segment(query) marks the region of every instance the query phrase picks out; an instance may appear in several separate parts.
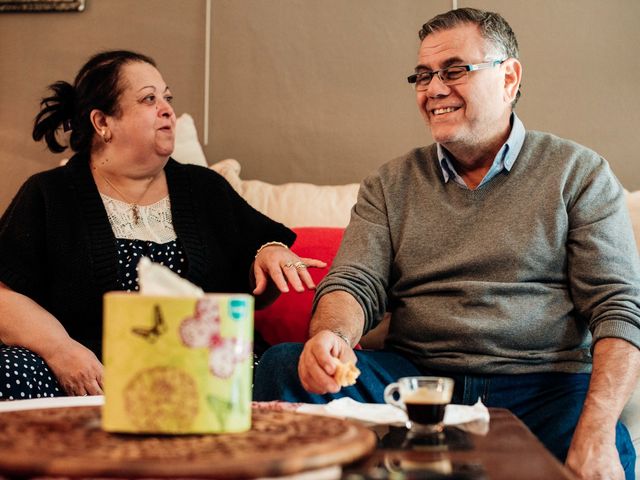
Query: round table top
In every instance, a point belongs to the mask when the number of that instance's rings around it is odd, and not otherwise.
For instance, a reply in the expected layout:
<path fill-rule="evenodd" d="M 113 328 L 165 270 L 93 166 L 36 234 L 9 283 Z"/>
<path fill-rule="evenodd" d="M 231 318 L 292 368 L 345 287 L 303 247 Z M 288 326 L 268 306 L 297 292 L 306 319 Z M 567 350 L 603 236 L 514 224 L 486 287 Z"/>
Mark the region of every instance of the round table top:
<path fill-rule="evenodd" d="M 372 431 L 356 423 L 340 419 L 299 413 L 254 409 L 252 415 L 252 429 L 246 433 L 211 435 L 138 435 L 109 433 L 102 430 L 100 424 L 100 407 L 74 407 L 0 413 L 0 473 L 23 476 L 48 475 L 54 476 L 133 477 L 248 478 L 262 476 L 278 476 L 355 461 L 375 448 L 376 436 Z"/>

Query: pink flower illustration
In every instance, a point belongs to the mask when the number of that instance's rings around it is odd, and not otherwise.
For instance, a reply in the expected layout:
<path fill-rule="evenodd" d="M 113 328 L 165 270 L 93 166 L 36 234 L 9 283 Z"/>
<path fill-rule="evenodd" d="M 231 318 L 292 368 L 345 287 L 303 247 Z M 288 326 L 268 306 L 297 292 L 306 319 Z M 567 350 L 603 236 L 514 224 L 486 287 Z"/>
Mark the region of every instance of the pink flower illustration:
<path fill-rule="evenodd" d="M 228 378 L 233 375 L 236 364 L 240 363 L 250 355 L 252 348 L 251 342 L 243 342 L 235 337 L 223 338 L 220 333 L 220 326 L 221 322 L 217 300 L 206 297 L 197 301 L 195 308 L 194 316 L 185 319 L 180 323 L 179 331 L 182 342 L 189 348 L 209 348 L 209 368 L 212 374 L 220 378 Z"/>

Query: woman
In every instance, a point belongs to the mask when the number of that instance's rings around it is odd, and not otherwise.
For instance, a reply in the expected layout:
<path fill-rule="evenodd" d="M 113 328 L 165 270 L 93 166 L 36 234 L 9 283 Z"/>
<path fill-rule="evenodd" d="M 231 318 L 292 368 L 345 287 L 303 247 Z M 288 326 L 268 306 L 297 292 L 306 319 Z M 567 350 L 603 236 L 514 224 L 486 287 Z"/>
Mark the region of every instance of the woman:
<path fill-rule="evenodd" d="M 23 185 L 0 220 L 0 341 L 0 399 L 18 399 L 44 396 L 101 394 L 103 367 L 100 361 L 102 328 L 102 295 L 111 290 L 137 290 L 136 266 L 140 256 L 147 256 L 210 292 L 253 292 L 257 305 L 267 303 L 290 285 L 297 291 L 315 287 L 306 266 L 325 266 L 320 260 L 301 259 L 288 249 L 295 239 L 294 233 L 251 208 L 222 177 L 206 168 L 179 164 L 169 157 L 174 148 L 175 122 L 171 93 L 151 58 L 129 51 L 108 51 L 93 56 L 78 73 L 73 85 L 60 81 L 51 85 L 52 96 L 43 99 L 33 127 L 33 140 L 45 139 L 52 153 L 65 150 L 56 136 L 60 129 L 71 130 L 69 144 L 75 154 L 65 166 L 34 175 Z"/>

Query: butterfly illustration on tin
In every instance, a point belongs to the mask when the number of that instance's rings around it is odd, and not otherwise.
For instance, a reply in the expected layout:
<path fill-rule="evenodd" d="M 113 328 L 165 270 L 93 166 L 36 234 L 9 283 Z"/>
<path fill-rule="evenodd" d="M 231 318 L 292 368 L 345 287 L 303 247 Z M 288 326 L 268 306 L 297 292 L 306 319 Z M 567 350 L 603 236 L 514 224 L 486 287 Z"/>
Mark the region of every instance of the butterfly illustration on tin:
<path fill-rule="evenodd" d="M 149 328 L 139 327 L 133 327 L 132 330 L 133 333 L 141 336 L 146 340 L 151 343 L 155 343 L 159 336 L 163 334 L 167 331 L 167 327 L 162 316 L 161 311 L 159 305 L 154 305 L 154 321 L 153 325 Z"/>

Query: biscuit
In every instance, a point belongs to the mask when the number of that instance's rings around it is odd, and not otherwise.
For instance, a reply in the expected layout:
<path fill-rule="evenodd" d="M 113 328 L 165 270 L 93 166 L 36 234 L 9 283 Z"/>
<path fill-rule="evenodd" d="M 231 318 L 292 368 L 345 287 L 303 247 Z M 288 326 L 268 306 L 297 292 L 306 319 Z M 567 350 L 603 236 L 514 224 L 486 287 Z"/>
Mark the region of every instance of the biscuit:
<path fill-rule="evenodd" d="M 342 387 L 350 386 L 355 384 L 357 379 L 361 372 L 352 362 L 343 363 L 337 357 L 332 357 L 332 360 L 336 366 L 336 368 L 333 377 L 337 384 Z"/>

